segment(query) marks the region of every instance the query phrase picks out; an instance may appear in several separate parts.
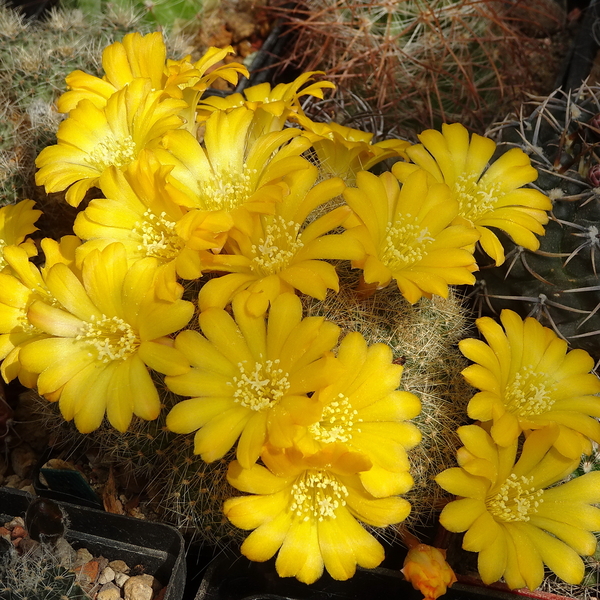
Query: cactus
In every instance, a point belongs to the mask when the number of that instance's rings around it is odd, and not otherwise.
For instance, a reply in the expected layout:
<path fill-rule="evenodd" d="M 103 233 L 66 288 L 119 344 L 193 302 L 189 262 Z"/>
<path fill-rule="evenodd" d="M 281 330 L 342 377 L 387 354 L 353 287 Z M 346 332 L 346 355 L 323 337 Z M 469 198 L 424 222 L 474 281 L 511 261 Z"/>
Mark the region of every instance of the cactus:
<path fill-rule="evenodd" d="M 339 95 L 351 104 L 353 93 L 362 99 L 353 112 L 361 112 L 361 103 L 366 102 L 387 116 L 390 124 L 399 125 L 402 138 L 416 129 L 436 127 L 442 122 L 458 121 L 479 130 L 524 99 L 526 92 L 540 93 L 551 90 L 556 74 L 540 65 L 553 63 L 546 60 L 548 48 L 540 38 L 526 36 L 524 25 L 542 30 L 545 36 L 550 28 L 560 29 L 565 17 L 564 10 L 555 1 L 541 0 L 518 4 L 485 0 L 436 0 L 428 3 L 422 0 L 343 2 L 321 0 L 302 3 L 292 12 L 283 1 L 270 9 L 287 22 L 296 39 L 290 46 L 288 62 L 304 70 L 323 69 L 339 87 Z M 560 61 L 561 51 L 559 42 L 556 47 L 556 61 Z M 547 23 L 541 23 L 541 14 L 547 18 Z"/>
<path fill-rule="evenodd" d="M 20 396 L 20 403 L 25 406 L 31 420 L 39 423 L 44 430 L 53 432 L 55 437 L 54 443 L 59 448 L 94 448 L 101 465 L 111 465 L 143 486 L 143 494 L 149 498 L 148 505 L 149 512 L 156 514 L 161 520 L 178 528 L 190 541 L 217 546 L 226 546 L 232 539 L 240 540 L 244 533 L 232 525 L 222 514 L 222 503 L 237 492 L 226 481 L 227 466 L 233 458 L 233 452 L 216 462 L 207 464 L 199 456 L 194 454 L 193 435 L 181 436 L 168 431 L 165 426 L 165 419 L 169 409 L 176 403 L 177 397 L 162 386 L 164 408 L 157 420 L 149 421 L 134 419 L 126 433 L 118 432 L 106 422 L 96 431 L 89 434 L 80 434 L 72 423 L 65 422 L 57 407 L 32 391 Z"/>
<path fill-rule="evenodd" d="M 537 100 L 531 117 L 510 119 L 494 127 L 493 132 L 499 137 L 501 150 L 516 146 L 523 148 L 530 156 L 540 175 L 535 185 L 553 200 L 553 211 L 539 249 L 533 252 L 506 241 L 507 261 L 500 267 L 483 267 L 479 275 L 478 304 L 482 311 L 499 313 L 502 308 L 510 308 L 525 316 L 534 316 L 573 346 L 587 351 L 598 360 L 598 343 L 600 339 L 600 287 L 598 283 L 600 240 L 598 225 L 600 218 L 600 196 L 597 147 L 600 142 L 598 115 L 600 111 L 600 87 L 585 85 L 569 94 L 558 90 L 546 98 Z"/>
<path fill-rule="evenodd" d="M 11 551 L 0 566 L 0 600 L 86 600 L 91 597 L 79 586 L 77 574 L 59 562 L 49 546 L 42 543 L 20 557 L 15 550 Z"/>

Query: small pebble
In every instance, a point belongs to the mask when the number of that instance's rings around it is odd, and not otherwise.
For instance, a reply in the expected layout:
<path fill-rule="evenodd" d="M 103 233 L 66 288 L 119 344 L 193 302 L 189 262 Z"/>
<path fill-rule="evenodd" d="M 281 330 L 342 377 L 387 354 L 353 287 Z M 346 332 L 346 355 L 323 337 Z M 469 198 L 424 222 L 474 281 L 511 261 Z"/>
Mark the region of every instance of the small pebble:
<path fill-rule="evenodd" d="M 153 577 L 148 575 L 132 576 L 126 581 L 123 587 L 124 597 L 125 600 L 152 600 L 153 592 L 151 582 L 149 585 L 148 577 L 153 583 Z"/>
<path fill-rule="evenodd" d="M 89 562 L 93 559 L 93 555 L 85 548 L 79 548 L 76 553 L 76 557 L 73 566 L 75 568 L 79 567 Z"/>
<path fill-rule="evenodd" d="M 110 562 L 109 561 L 109 566 L 117 573 L 128 573 L 130 569 L 129 567 L 124 561 L 120 560 L 115 560 Z"/>
<path fill-rule="evenodd" d="M 25 537 L 26 533 L 25 529 L 21 526 L 17 525 L 12 529 L 11 536 L 12 539 Z"/>
<path fill-rule="evenodd" d="M 98 575 L 99 568 L 97 560 L 91 560 L 76 568 L 75 567 L 75 571 L 79 576 L 81 580 L 84 584 L 91 583 L 95 582 Z"/>
<path fill-rule="evenodd" d="M 116 572 L 115 575 L 114 581 L 117 586 L 122 587 L 123 587 L 126 582 L 130 577 L 124 573 L 120 572 Z"/>
<path fill-rule="evenodd" d="M 103 569 L 98 578 L 98 584 L 103 585 L 114 580 L 115 576 L 115 572 L 109 565 Z"/>
<path fill-rule="evenodd" d="M 11 531 L 14 527 L 19 526 L 24 527 L 25 524 L 23 518 L 19 517 L 15 517 L 9 522 L 4 525 Z"/>
<path fill-rule="evenodd" d="M 121 593 L 119 588 L 112 582 L 107 582 L 109 583 L 104 584 L 96 596 L 96 600 L 119 600 L 121 597 Z"/>

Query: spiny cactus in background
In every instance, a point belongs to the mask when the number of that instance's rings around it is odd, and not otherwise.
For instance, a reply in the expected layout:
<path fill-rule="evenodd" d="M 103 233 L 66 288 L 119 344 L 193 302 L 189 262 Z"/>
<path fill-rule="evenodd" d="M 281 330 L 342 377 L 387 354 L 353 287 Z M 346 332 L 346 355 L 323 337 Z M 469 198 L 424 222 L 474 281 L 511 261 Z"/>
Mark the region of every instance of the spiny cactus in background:
<path fill-rule="evenodd" d="M 336 0 L 319 0 L 302 3 L 291 12 L 287 2 L 274 3 L 270 10 L 285 20 L 295 38 L 286 61 L 304 70 L 323 69 L 338 86 L 338 93 L 350 104 L 352 92 L 385 115 L 391 124 L 400 125 L 400 136 L 405 137 L 416 129 L 439 126 L 441 122 L 457 121 L 481 131 L 495 118 L 502 115 L 524 99 L 526 92 L 546 93 L 552 89 L 556 75 L 551 64 L 559 65 L 564 41 L 547 45 L 549 32 L 564 31 L 565 11 L 555 0 L 538 0 L 517 3 L 500 0 L 424 0 L 340 2 Z M 549 51 L 556 52 L 556 60 L 548 59 Z"/>
<path fill-rule="evenodd" d="M 167 411 L 177 402 L 177 397 L 163 386 L 161 398 L 165 408 L 156 421 L 135 420 L 125 434 L 106 426 L 88 436 L 99 451 L 104 460 L 129 472 L 139 481 L 147 482 L 146 494 L 151 498 L 151 506 L 160 516 L 161 520 L 176 527 L 194 541 L 214 545 L 225 545 L 232 539 L 240 539 L 243 533 L 229 522 L 222 513 L 222 503 L 236 492 L 226 481 L 227 468 L 232 456 L 207 464 L 199 456 L 194 454 L 194 435 L 181 436 L 167 430 L 165 423 Z"/>
<path fill-rule="evenodd" d="M 215 4 L 214 0 L 163 0 L 118 0 L 110 3 L 105 0 L 66 0 L 62 2 L 64 7 L 79 9 L 89 16 L 97 16 L 107 11 L 109 7 L 113 10 L 122 11 L 133 10 L 139 19 L 139 23 L 143 26 L 162 27 L 170 31 L 174 27 L 182 28 L 191 21 L 201 18 L 204 6 Z"/>
<path fill-rule="evenodd" d="M 35 158 L 42 148 L 55 142 L 55 133 L 62 117 L 53 106 L 54 101 L 64 89 L 65 76 L 77 68 L 98 75 L 100 70 L 99 60 L 103 48 L 129 31 L 145 31 L 140 22 L 140 15 L 129 9 L 117 11 L 110 8 L 95 16 L 84 15 L 83 11 L 56 9 L 51 11 L 44 20 L 30 21 L 0 1 L 0 205 L 16 202 L 25 198 L 35 198 L 34 170 Z"/>
<path fill-rule="evenodd" d="M 88 449 L 97 457 L 97 466 L 112 467 L 122 476 L 141 486 L 148 512 L 159 517 L 161 521 L 173 525 L 192 541 L 221 547 L 233 540 L 240 540 L 245 533 L 231 524 L 224 516 L 222 510 L 223 502 L 236 493 L 226 480 L 227 468 L 235 453 L 230 453 L 222 459 L 208 464 L 194 453 L 194 435 L 178 435 L 166 429 L 165 422 L 168 411 L 177 401 L 177 397 L 163 386 L 161 396 L 164 407 L 158 419 L 154 421 L 134 419 L 126 432 L 118 432 L 106 422 L 97 430 L 88 434 L 80 434 L 71 422 L 65 422 L 56 405 L 47 401 L 34 392 L 22 393 L 19 402 L 25 407 L 30 419 L 45 430 L 53 432 L 52 444 L 59 450 L 77 448 L 79 452 Z"/>
<path fill-rule="evenodd" d="M 324 316 L 342 327 L 342 335 L 352 331 L 359 331 L 369 344 L 384 343 L 392 348 L 395 361 L 404 365 L 401 388 L 415 394 L 421 399 L 422 413 L 413 420 L 422 432 L 422 442 L 409 452 L 410 471 L 415 481 L 413 488 L 403 496 L 412 504 L 412 511 L 402 526 L 410 529 L 428 523 L 448 497 L 445 491 L 434 483 L 433 477 L 442 469 L 454 465 L 456 451 L 461 444 L 456 432 L 457 428 L 467 422 L 466 406 L 471 393 L 470 388 L 459 373 L 468 364 L 456 346 L 458 341 L 467 335 L 468 327 L 467 311 L 459 297 L 452 293 L 447 300 L 434 296 L 432 300 L 423 299 L 413 307 L 404 299 L 396 286 L 391 285 L 364 299 L 355 291 L 358 275 L 343 263 L 337 266 L 340 277 L 340 291 L 336 294 L 329 294 L 323 302 L 308 298 L 305 303 L 306 314 Z"/>
<path fill-rule="evenodd" d="M 540 175 L 534 185 L 547 194 L 553 201 L 553 211 L 539 250 L 533 252 L 506 241 L 507 259 L 501 267 L 483 267 L 478 275 L 478 305 L 483 312 L 497 314 L 503 308 L 511 308 L 523 316 L 534 316 L 569 342 L 571 346 L 588 351 L 596 360 L 600 359 L 600 170 L 598 148 L 600 144 L 600 87 L 584 85 L 569 94 L 558 90 L 546 98 L 537 100 L 531 117 L 509 119 L 491 129 L 501 142 L 500 151 L 516 146 L 526 150 Z"/>
<path fill-rule="evenodd" d="M 78 575 L 73 571 L 60 564 L 49 548 L 43 545 L 39 545 L 30 553 L 20 556 L 15 552 L 11 552 L 9 556 L 3 557 L 3 561 L 0 565 L 0 600 L 87 600 L 91 597 L 78 585 Z"/>

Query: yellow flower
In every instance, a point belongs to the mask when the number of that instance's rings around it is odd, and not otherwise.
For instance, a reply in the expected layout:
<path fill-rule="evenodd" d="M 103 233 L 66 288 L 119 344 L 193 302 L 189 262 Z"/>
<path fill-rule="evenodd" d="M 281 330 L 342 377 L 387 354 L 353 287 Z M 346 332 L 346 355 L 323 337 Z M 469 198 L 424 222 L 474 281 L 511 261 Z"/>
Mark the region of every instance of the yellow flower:
<path fill-rule="evenodd" d="M 218 67 L 207 74 L 208 69 L 224 59 L 233 49 L 229 46 L 222 49 L 210 47 L 198 62 L 192 63 L 190 55 L 177 61 L 167 59 L 165 44 L 161 32 L 154 32 L 144 36 L 137 32 L 126 34 L 121 42 L 116 42 L 103 49 L 102 64 L 105 74 L 101 79 L 79 70 L 74 71 L 66 77 L 67 86 L 71 89 L 58 98 L 57 105 L 59 112 L 67 113 L 76 107 L 80 100 L 88 99 L 98 108 L 103 108 L 112 94 L 128 85 L 136 78 L 150 79 L 153 90 L 161 90 L 171 97 L 182 98 L 184 89 L 192 87 L 197 91 L 202 92 L 217 79 L 222 78 L 231 83 L 236 84 L 239 73 L 248 76 L 247 69 L 238 63 L 232 63 Z"/>
<path fill-rule="evenodd" d="M 78 249 L 78 263 L 94 249 L 102 249 L 114 242 L 120 242 L 125 246 L 130 263 L 145 257 L 153 257 L 158 261 L 161 286 L 157 291 L 161 298 L 174 300 L 181 296 L 181 287 L 176 282 L 177 276 L 186 279 L 196 279 L 202 275 L 202 255 L 209 249 L 220 251 L 232 222 L 227 218 L 209 219 L 210 214 L 205 214 L 204 222 L 185 239 L 178 233 L 178 225 L 189 211 L 179 203 L 182 194 L 172 186 L 167 178 L 172 167 L 160 165 L 150 152 L 142 151 L 138 159 L 122 172 L 114 167 L 107 169 L 100 177 L 98 185 L 106 198 L 92 200 L 84 211 L 78 214 L 74 226 L 74 231 L 82 240 L 89 240 Z"/>
<path fill-rule="evenodd" d="M 315 75 L 323 73 L 317 71 L 303 73 L 292 82 L 288 84 L 278 84 L 274 88 L 267 82 L 246 88 L 242 94 L 237 93 L 224 98 L 215 96 L 204 99 L 198 106 L 198 121 L 203 122 L 215 111 L 228 111 L 237 107 L 245 107 L 253 111 L 255 115 L 248 138 L 250 143 L 254 143 L 260 136 L 270 132 L 283 130 L 287 121 L 296 115 L 304 115 L 301 105 L 302 99 L 307 96 L 323 99 L 323 90 L 336 88 L 333 83 L 326 81 L 317 81 L 305 86 Z"/>
<path fill-rule="evenodd" d="M 328 175 L 342 178 L 347 185 L 355 185 L 356 175 L 361 170 L 367 171 L 383 160 L 394 157 L 402 157 L 408 160 L 406 149 L 410 146 L 409 142 L 397 139 L 391 139 L 372 144 L 373 134 L 338 124 L 334 122 L 324 123 L 314 122 L 301 114 L 293 117 L 304 130 L 311 133 L 307 136 L 313 143 L 313 147 L 317 155 L 319 166 L 322 172 Z"/>
<path fill-rule="evenodd" d="M 56 302 L 46 286 L 43 275 L 50 267 L 59 262 L 74 266 L 75 251 L 80 242 L 75 236 L 65 236 L 59 242 L 46 238 L 40 242 L 45 256 L 45 265 L 41 270 L 29 261 L 27 249 L 20 246 L 7 246 L 4 250 L 4 257 L 7 267 L 0 275 L 0 356 L 2 376 L 7 383 L 17 377 L 24 386 L 33 388 L 37 380 L 37 375 L 25 369 L 18 360 L 21 348 L 32 341 L 46 337 L 45 333 L 29 322 L 27 315 L 30 305 L 38 299 L 51 304 Z"/>
<path fill-rule="evenodd" d="M 463 125 L 457 124 L 443 124 L 441 133 L 435 130 L 427 130 L 418 136 L 422 143 L 408 148 L 406 152 L 414 164 L 397 162 L 391 170 L 403 183 L 411 173 L 420 168 L 429 173 L 436 181 L 446 183 L 452 191 L 452 196 L 459 204 L 458 216 L 476 227 L 480 234 L 480 242 L 483 249 L 499 265 L 504 262 L 504 250 L 498 238 L 488 227 L 494 227 L 507 233 L 517 244 L 534 251 L 539 247 L 539 239 L 533 234 L 544 235 L 543 225 L 548 222 L 547 212 L 553 208 L 548 197 L 536 190 L 521 187 L 537 179 L 538 175 L 529 158 L 521 149 L 515 148 L 508 151 L 488 167 L 497 145 L 491 140 L 474 133 L 469 141 L 469 133 Z"/>
<path fill-rule="evenodd" d="M 36 184 L 44 185 L 47 192 L 58 192 L 67 188 L 66 199 L 71 205 L 78 206 L 88 189 L 96 185 L 101 174 L 111 166 L 121 169 L 132 163 L 142 149 L 156 146 L 165 132 L 179 127 L 183 121 L 176 114 L 186 105 L 184 101 L 169 98 L 160 100 L 161 90 L 153 91 L 151 81 L 147 79 L 135 79 L 126 87 L 112 95 L 104 108 L 98 108 L 89 100 L 83 99 L 59 127 L 57 134 L 58 144 L 43 149 L 36 159 Z"/>
<path fill-rule="evenodd" d="M 556 428 L 550 427 L 532 432 L 524 442 L 520 456 L 515 465 L 517 441 L 506 447 L 497 446 L 489 435 L 479 426 L 472 425 L 459 428 L 458 433 L 465 447 L 459 450 L 459 467 L 447 469 L 435 478 L 439 485 L 460 498 L 446 505 L 440 516 L 440 523 L 451 532 L 465 532 L 462 548 L 478 553 L 478 569 L 484 583 L 489 584 L 503 577 L 510 588 L 527 587 L 532 590 L 539 586 L 544 576 L 544 563 L 565 582 L 576 584 L 582 580 L 585 566 L 579 555 L 592 555 L 596 547 L 596 536 L 591 532 L 600 530 L 600 509 L 590 505 L 600 503 L 600 472 L 592 472 L 563 484 L 548 488 L 568 475 L 577 467 L 579 460 L 566 458 L 553 447 L 557 432 Z"/>
<path fill-rule="evenodd" d="M 448 587 L 452 586 L 457 580 L 453 571 L 446 561 L 446 552 L 437 548 L 423 544 L 419 544 L 410 548 L 401 571 L 407 580 L 424 595 L 424 600 L 435 600 L 446 593 Z"/>
<path fill-rule="evenodd" d="M 421 407 L 419 399 L 411 393 L 398 390 L 403 367 L 392 363 L 393 357 L 390 347 L 384 344 L 375 344 L 369 347 L 361 334 L 356 331 L 345 336 L 338 349 L 337 356 L 343 370 L 333 383 L 314 394 L 321 405 L 321 413 L 317 421 L 301 428 L 294 440 L 295 446 L 307 455 L 313 454 L 333 443 L 343 443 L 348 449 L 368 456 L 373 464 L 372 468 L 359 473 L 362 485 L 373 497 L 382 497 L 404 493 L 412 487 L 413 481 L 409 471 L 409 463 L 406 451 L 419 443 L 422 435 L 415 425 L 405 421 L 418 416 Z"/>
<path fill-rule="evenodd" d="M 175 347 L 184 354 L 192 366 L 191 370 L 183 375 L 166 377 L 165 382 L 172 392 L 193 398 L 178 403 L 167 416 L 167 427 L 177 433 L 195 432 L 195 452 L 208 462 L 221 458 L 238 440 L 237 459 L 247 469 L 258 459 L 270 430 L 291 428 L 290 413 L 297 405 L 303 406 L 302 417 L 310 423 L 318 418 L 317 402 L 308 396 L 336 376 L 335 359 L 328 353 L 337 342 L 340 328 L 320 317 L 302 318 L 301 301 L 293 294 L 282 294 L 273 303 L 268 318 L 251 316 L 245 310 L 247 292 L 240 292 L 233 301 L 234 320 L 225 310 L 211 308 L 201 312 L 199 320 L 203 335 L 189 329 L 176 336 Z"/>
<path fill-rule="evenodd" d="M 27 316 L 29 306 L 35 301 L 47 294 L 47 290 L 41 274 L 37 267 L 29 262 L 29 257 L 25 249 L 14 246 L 4 248 L 4 259 L 9 267 L 0 272 L 0 355 L 2 376 L 7 383 L 17 377 L 25 387 L 34 387 L 37 376 L 25 370 L 19 362 L 19 354 L 22 346 L 30 341 L 44 337 L 44 333 L 29 322 Z"/>
<path fill-rule="evenodd" d="M 35 244 L 32 240 L 25 240 L 25 237 L 38 229 L 34 224 L 42 213 L 40 210 L 34 210 L 33 207 L 36 203 L 32 200 L 24 200 L 13 205 L 7 205 L 0 208 L 0 272 L 4 271 L 7 267 L 7 263 L 3 255 L 3 249 L 8 246 L 20 246 L 26 253 L 28 257 L 33 256 L 38 253 Z"/>
<path fill-rule="evenodd" d="M 243 529 L 254 529 L 242 544 L 241 552 L 251 560 L 262 562 L 268 560 L 277 553 L 276 568 L 280 577 L 294 577 L 305 583 L 311 583 L 321 577 L 324 567 L 334 579 L 345 580 L 353 576 L 357 565 L 368 568 L 378 567 L 384 557 L 384 550 L 380 543 L 360 525 L 359 520 L 373 527 L 383 527 L 402 521 L 410 513 L 410 504 L 400 497 L 374 498 L 364 489 L 358 474 L 371 465 L 364 455 L 347 451 L 343 445 L 334 444 L 315 455 L 304 457 L 296 449 L 280 450 L 268 448 L 261 456 L 266 468 L 257 464 L 246 470 L 236 461 L 229 466 L 228 480 L 236 488 L 255 495 L 234 498 L 224 501 L 224 513 L 233 524 Z"/>
<path fill-rule="evenodd" d="M 365 283 L 376 283 L 380 287 L 386 287 L 393 277 L 404 297 L 413 304 L 423 296 L 430 298 L 433 294 L 448 297 L 448 284 L 473 284 L 475 279 L 472 273 L 477 268 L 473 256 L 465 247 L 474 243 L 478 237 L 476 230 L 463 225 L 450 225 L 457 214 L 457 204 L 450 196 L 449 189 L 444 184 L 430 183 L 425 173 L 421 171 L 409 177 L 401 189 L 395 177 L 387 172 L 378 177 L 362 170 L 357 176 L 357 188 L 347 188 L 344 192 L 344 197 L 359 219 L 360 225 L 348 229 L 348 234 L 362 243 L 366 253 L 366 259 L 352 262 L 354 266 L 363 268 Z"/>
<path fill-rule="evenodd" d="M 109 421 L 119 432 L 127 429 L 133 414 L 148 420 L 156 419 L 160 409 L 159 397 L 146 365 L 163 373 L 176 374 L 186 372 L 190 367 L 181 354 L 173 348 L 166 336 L 186 325 L 193 314 L 193 304 L 184 301 L 166 302 L 155 299 L 153 283 L 157 266 L 154 258 L 139 260 L 129 270 L 124 247 L 119 244 L 112 244 L 102 251 L 92 252 L 83 263 L 82 280 L 64 263 L 58 262 L 43 273 L 44 284 L 54 301 L 36 300 L 29 306 L 27 317 L 30 324 L 45 334 L 43 338 L 30 342 L 21 348 L 19 360 L 26 370 L 38 374 L 37 386 L 39 393 L 58 403 L 65 420 L 74 419 L 79 432 L 91 432 L 99 426 L 106 412 Z"/>
<path fill-rule="evenodd" d="M 345 186 L 340 179 L 333 179 L 314 185 L 319 171 L 312 165 L 303 170 L 292 172 L 282 180 L 289 188 L 289 193 L 281 203 L 275 204 L 275 215 L 259 215 L 249 236 L 234 228 L 229 234 L 229 239 L 225 246 L 225 253 L 213 258 L 213 265 L 206 265 L 210 270 L 231 272 L 230 274 L 209 280 L 202 288 L 199 295 L 199 306 L 201 310 L 211 307 L 224 308 L 239 291 L 246 289 L 251 293 L 248 299 L 247 308 L 253 316 L 263 314 L 279 294 L 298 290 L 313 297 L 324 299 L 328 288 L 339 291 L 338 277 L 334 266 L 321 259 L 355 259 L 363 256 L 362 245 L 345 235 L 325 235 L 343 223 L 351 212 L 348 206 L 339 207 L 323 215 L 304 227 L 305 221 L 311 211 L 341 194 Z"/>
<path fill-rule="evenodd" d="M 523 320 L 513 311 L 503 310 L 500 317 L 504 329 L 490 317 L 477 319 L 476 324 L 487 340 L 464 339 L 458 345 L 465 356 L 476 363 L 463 370 L 463 375 L 470 384 L 481 390 L 469 401 L 468 414 L 473 420 L 492 421 L 491 434 L 497 444 L 510 445 L 523 430 L 537 429 L 552 423 L 558 424 L 561 433 L 557 441 L 557 449 L 575 459 L 592 448 L 584 436 L 600 443 L 600 398 L 594 395 L 600 393 L 600 379 L 590 372 L 595 362 L 586 351 L 578 349 L 567 352 L 567 343 L 532 317 Z"/>
<path fill-rule="evenodd" d="M 252 213 L 274 213 L 274 204 L 281 201 L 287 191 L 286 185 L 280 183 L 281 178 L 296 170 L 306 169 L 309 163 L 299 155 L 309 147 L 310 142 L 301 136 L 299 130 L 291 128 L 266 134 L 251 142 L 249 138 L 255 117 L 254 111 L 241 106 L 228 112 L 217 111 L 206 120 L 203 147 L 190 132 L 183 130 L 174 130 L 167 133 L 162 142 L 164 150 L 155 150 L 160 162 L 174 166 L 171 176 L 173 185 L 182 191 L 190 200 L 188 207 L 202 211 L 220 211 L 232 215 L 237 227 L 250 236 L 253 225 Z"/>

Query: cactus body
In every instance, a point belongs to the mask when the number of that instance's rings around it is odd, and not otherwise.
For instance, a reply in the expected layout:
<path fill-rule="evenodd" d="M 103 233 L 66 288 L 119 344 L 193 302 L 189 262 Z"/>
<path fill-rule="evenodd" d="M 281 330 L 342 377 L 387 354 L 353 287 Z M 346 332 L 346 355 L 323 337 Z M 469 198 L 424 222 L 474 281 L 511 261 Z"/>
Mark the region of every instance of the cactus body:
<path fill-rule="evenodd" d="M 479 305 L 483 311 L 499 313 L 502 308 L 510 308 L 525 316 L 535 316 L 575 347 L 584 349 L 598 359 L 598 344 L 600 340 L 600 188 L 597 181 L 598 155 L 597 147 L 600 142 L 600 130 L 596 121 L 600 108 L 600 88 L 584 86 L 569 94 L 557 91 L 547 98 L 539 100 L 529 119 L 508 120 L 495 128 L 503 147 L 521 147 L 529 154 L 540 175 L 535 185 L 553 200 L 553 211 L 538 251 L 530 251 L 506 241 L 507 259 L 501 267 L 483 267 L 479 274 Z"/>

